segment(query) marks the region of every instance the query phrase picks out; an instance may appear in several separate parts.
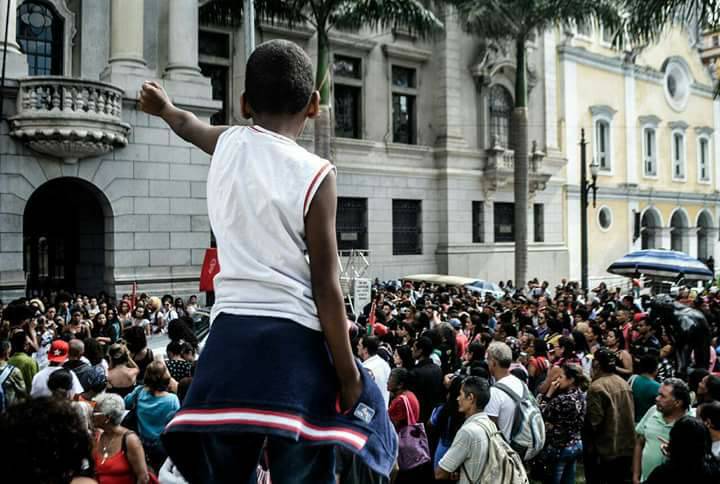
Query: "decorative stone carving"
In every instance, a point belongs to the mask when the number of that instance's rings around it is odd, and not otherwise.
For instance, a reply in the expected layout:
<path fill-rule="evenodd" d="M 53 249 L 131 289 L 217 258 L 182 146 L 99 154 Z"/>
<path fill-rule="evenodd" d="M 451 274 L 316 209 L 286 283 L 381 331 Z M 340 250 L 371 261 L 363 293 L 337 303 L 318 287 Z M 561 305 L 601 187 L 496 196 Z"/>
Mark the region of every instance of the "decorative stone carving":
<path fill-rule="evenodd" d="M 516 72 L 516 64 L 514 54 L 504 45 L 498 42 L 485 40 L 480 44 L 477 61 L 472 64 L 469 69 L 472 76 L 475 81 L 477 89 L 481 91 L 497 81 L 497 77 L 504 77 L 509 81 L 509 85 L 514 85 Z M 531 92 L 538 82 L 538 77 L 537 70 L 528 62 L 527 73 L 528 92 Z"/>
<path fill-rule="evenodd" d="M 30 148 L 38 152 L 63 159 L 67 163 L 76 163 L 78 159 L 107 153 L 117 146 L 127 146 L 130 125 L 121 120 L 123 90 L 115 86 L 104 82 L 49 76 L 38 76 L 19 80 L 19 87 L 17 101 L 17 114 L 11 118 L 11 135 L 21 140 Z"/>

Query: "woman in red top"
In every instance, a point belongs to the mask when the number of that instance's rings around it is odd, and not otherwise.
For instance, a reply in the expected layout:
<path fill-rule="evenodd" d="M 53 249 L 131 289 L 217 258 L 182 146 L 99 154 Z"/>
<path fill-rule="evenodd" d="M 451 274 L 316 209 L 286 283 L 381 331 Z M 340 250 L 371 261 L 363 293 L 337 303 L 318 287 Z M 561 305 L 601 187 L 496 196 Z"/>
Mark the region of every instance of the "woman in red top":
<path fill-rule="evenodd" d="M 396 368 L 391 371 L 387 384 L 387 388 L 391 396 L 391 400 L 388 412 L 390 418 L 396 430 L 399 431 L 408 425 L 408 409 L 414 415 L 416 420 L 420 414 L 420 406 L 418 400 L 412 391 L 408 390 L 410 376 L 410 372 L 404 368 Z M 412 469 L 400 470 L 396 476 L 395 480 L 395 484 L 415 484 L 421 482 L 426 482 L 426 477 L 432 474 L 430 463 L 420 465 Z"/>
<path fill-rule="evenodd" d="M 420 415 L 420 406 L 417 398 L 412 391 L 408 390 L 408 386 L 410 375 L 409 371 L 404 368 L 396 368 L 391 371 L 387 385 L 387 389 L 391 396 L 391 400 L 388 411 L 390 419 L 397 431 L 406 426 L 408 422 L 405 401 L 407 401 L 407 405 L 416 416 Z"/>
<path fill-rule="evenodd" d="M 123 417 L 125 407 L 122 398 L 117 395 L 107 393 L 97 397 L 93 417 L 95 427 L 103 432 L 98 432 L 94 454 L 96 477 L 99 484 L 143 484 L 151 482 L 146 464 L 144 451 L 139 437 L 133 432 L 120 425 Z"/>

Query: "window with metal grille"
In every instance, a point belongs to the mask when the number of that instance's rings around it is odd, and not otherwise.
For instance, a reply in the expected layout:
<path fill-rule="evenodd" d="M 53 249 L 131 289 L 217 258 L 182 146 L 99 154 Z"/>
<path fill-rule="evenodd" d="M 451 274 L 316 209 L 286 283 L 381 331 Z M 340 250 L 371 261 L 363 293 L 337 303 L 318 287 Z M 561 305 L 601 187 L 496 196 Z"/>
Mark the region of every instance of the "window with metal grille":
<path fill-rule="evenodd" d="M 63 35 L 64 23 L 62 18 L 48 5 L 42 2 L 24 1 L 17 10 L 17 33 L 16 40 L 27 57 L 28 67 L 28 74 L 32 76 L 51 75 L 63 75 Z"/>
<path fill-rule="evenodd" d="M 496 203 L 494 205 L 494 234 L 495 242 L 514 242 L 514 203 Z"/>
<path fill-rule="evenodd" d="M 534 242 L 544 242 L 544 204 L 533 204 L 534 226 Z"/>
<path fill-rule="evenodd" d="M 228 33 L 203 30 L 199 30 L 199 55 L 223 58 L 230 58 L 230 39 Z"/>
<path fill-rule="evenodd" d="M 210 64 L 202 62 L 198 64 L 204 77 L 210 78 L 211 82 L 212 94 L 213 100 L 221 101 L 222 105 L 220 109 L 212 114 L 210 118 L 210 124 L 215 125 L 224 125 L 228 124 L 228 116 L 226 107 L 228 103 L 229 66 L 214 64 Z"/>
<path fill-rule="evenodd" d="M 231 50 L 231 41 L 229 33 L 206 30 L 199 30 L 199 66 L 203 75 L 209 78 L 211 82 L 213 100 L 222 101 L 222 108 L 211 115 L 210 120 L 211 125 L 226 125 L 229 121 L 228 107 L 230 102 L 231 80 L 231 62 L 230 58 Z"/>
<path fill-rule="evenodd" d="M 608 122 L 604 120 L 597 120 L 595 127 L 595 154 L 600 170 L 604 170 L 608 171 L 611 169 L 610 148 L 610 127 Z"/>
<path fill-rule="evenodd" d="M 645 176 L 657 176 L 657 160 L 656 155 L 657 151 L 656 142 L 656 130 L 653 128 L 645 128 L 644 133 L 644 172 Z"/>
<path fill-rule="evenodd" d="M 473 243 L 484 243 L 484 223 L 484 202 L 480 201 L 472 201 L 472 239 Z"/>
<path fill-rule="evenodd" d="M 412 144 L 416 144 L 416 97 L 417 93 L 416 74 L 416 69 L 397 66 L 392 66 L 392 108 L 393 130 L 393 142 L 397 143 Z"/>
<path fill-rule="evenodd" d="M 347 56 L 335 55 L 333 64 L 334 96 L 335 136 L 339 137 L 360 139 L 362 135 L 362 103 L 362 69 L 361 59 Z"/>
<path fill-rule="evenodd" d="M 394 199 L 392 203 L 393 214 L 392 215 L 393 237 L 393 255 L 409 255 L 422 254 L 422 229 L 421 208 L 422 202 L 419 200 L 400 200 Z"/>
<path fill-rule="evenodd" d="M 338 250 L 344 251 L 353 249 L 360 250 L 368 250 L 367 198 L 357 198 L 339 197 L 337 206 L 336 227 L 336 231 Z"/>
<path fill-rule="evenodd" d="M 503 85 L 495 84 L 490 88 L 489 97 L 489 109 L 490 127 L 491 143 L 498 143 L 501 147 L 508 148 L 510 121 L 514 103 L 513 99 L 509 91 Z"/>
<path fill-rule="evenodd" d="M 707 138 L 699 138 L 698 163 L 698 173 L 700 181 L 709 181 L 710 178 L 709 173 L 709 166 L 708 162 L 709 152 L 709 143 Z"/>

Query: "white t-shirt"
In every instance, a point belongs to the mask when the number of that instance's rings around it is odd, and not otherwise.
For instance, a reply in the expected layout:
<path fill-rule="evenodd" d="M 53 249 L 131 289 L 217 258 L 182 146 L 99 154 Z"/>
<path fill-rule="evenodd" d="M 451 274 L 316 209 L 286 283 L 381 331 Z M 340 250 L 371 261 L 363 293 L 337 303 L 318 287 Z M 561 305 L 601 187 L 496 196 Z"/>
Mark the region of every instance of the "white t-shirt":
<path fill-rule="evenodd" d="M 313 198 L 326 176 L 334 170 L 334 165 L 309 152 L 290 139 L 258 126 L 228 128 L 219 138 L 211 163 L 207 183 L 207 198 L 209 219 L 216 239 L 220 272 L 214 277 L 215 299 L 211 314 L 212 321 L 221 312 L 239 315 L 276 317 L 290 320 L 317 331 L 321 330 L 311 286 L 309 263 L 306 259 L 305 220 Z"/>
<path fill-rule="evenodd" d="M 31 392 L 30 396 L 33 398 L 46 397 L 51 396 L 51 392 L 48 387 L 48 380 L 50 375 L 61 368 L 61 366 L 48 366 L 36 374 L 33 378 Z M 84 389 L 74 372 L 70 371 L 73 381 L 72 396 L 83 393 Z"/>
<path fill-rule="evenodd" d="M 499 429 L 508 440 L 510 440 L 515 413 L 516 405 L 510 396 L 502 390 L 492 386 L 490 400 L 485 408 L 485 413 L 489 416 L 497 419 L 497 425 Z M 520 379 L 511 374 L 503 378 L 495 383 L 501 383 L 510 388 L 516 395 L 523 396 L 524 384 Z"/>
<path fill-rule="evenodd" d="M 391 370 L 387 362 L 377 355 L 373 355 L 363 362 L 363 366 L 370 371 L 375 382 L 378 386 L 385 401 L 386 409 L 389 405 L 389 393 L 387 389 L 387 384 Z"/>
<path fill-rule="evenodd" d="M 711 451 L 715 458 L 720 459 L 720 440 L 712 442 L 712 444 Z"/>

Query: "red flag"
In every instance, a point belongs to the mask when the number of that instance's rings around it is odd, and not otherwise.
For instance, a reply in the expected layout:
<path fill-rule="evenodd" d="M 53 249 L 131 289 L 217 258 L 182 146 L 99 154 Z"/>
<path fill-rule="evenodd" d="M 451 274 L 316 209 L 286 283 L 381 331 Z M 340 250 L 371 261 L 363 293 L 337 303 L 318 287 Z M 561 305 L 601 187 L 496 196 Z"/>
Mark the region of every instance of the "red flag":
<path fill-rule="evenodd" d="M 368 335 L 372 335 L 376 322 L 377 317 L 376 316 L 376 304 L 374 300 L 371 305 L 370 313 L 368 319 Z"/>
<path fill-rule="evenodd" d="M 215 275 L 220 272 L 220 267 L 217 254 L 217 248 L 208 248 L 206 251 L 203 263 L 200 279 L 200 285 L 199 290 L 203 292 L 209 292 L 214 290 L 214 285 L 213 280 Z"/>

